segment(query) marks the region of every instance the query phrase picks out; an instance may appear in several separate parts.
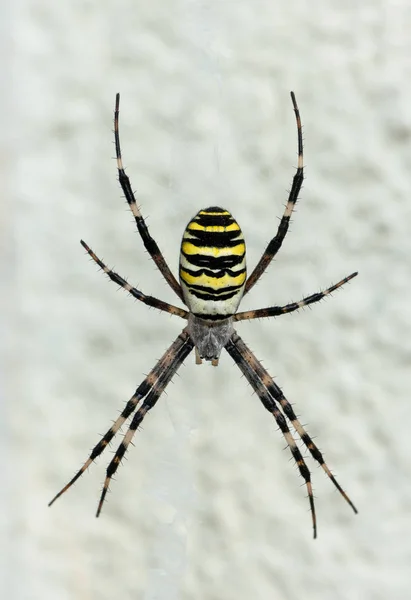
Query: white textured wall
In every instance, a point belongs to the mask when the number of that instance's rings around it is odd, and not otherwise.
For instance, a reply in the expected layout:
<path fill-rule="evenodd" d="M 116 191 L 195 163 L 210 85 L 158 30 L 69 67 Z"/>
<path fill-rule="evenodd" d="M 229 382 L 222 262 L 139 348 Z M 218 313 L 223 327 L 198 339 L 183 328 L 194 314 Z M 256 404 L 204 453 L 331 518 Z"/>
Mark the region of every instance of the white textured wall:
<path fill-rule="evenodd" d="M 202 599 L 404 600 L 409 598 L 411 553 L 410 388 L 411 118 L 411 9 L 408 0 L 329 1 L 217 0 L 84 1 L 12 0 L 2 3 L 1 190 L 0 220 L 2 360 L 1 371 L 2 527 L 2 597 L 13 600 Z M 295 301 L 358 269 L 361 276 L 327 302 L 292 316 L 240 325 L 239 330 L 283 388 L 361 512 L 356 518 L 312 460 L 320 538 L 313 542 L 305 490 L 274 423 L 226 354 L 217 369 L 196 366 L 192 356 L 148 418 L 116 480 L 100 520 L 93 518 L 109 452 L 50 510 L 46 504 L 79 465 L 184 323 L 134 302 L 96 271 L 78 243 L 82 236 L 108 263 L 148 293 L 176 301 L 142 247 L 117 183 L 111 130 L 115 92 L 122 92 L 121 129 L 124 159 L 149 226 L 174 270 L 177 266 L 180 237 L 188 219 L 201 208 L 216 203 L 232 211 L 246 234 L 251 267 L 276 229 L 296 163 L 296 131 L 289 90 L 297 94 L 304 126 L 307 179 L 289 237 L 275 263 L 243 304 L 250 308 Z"/>

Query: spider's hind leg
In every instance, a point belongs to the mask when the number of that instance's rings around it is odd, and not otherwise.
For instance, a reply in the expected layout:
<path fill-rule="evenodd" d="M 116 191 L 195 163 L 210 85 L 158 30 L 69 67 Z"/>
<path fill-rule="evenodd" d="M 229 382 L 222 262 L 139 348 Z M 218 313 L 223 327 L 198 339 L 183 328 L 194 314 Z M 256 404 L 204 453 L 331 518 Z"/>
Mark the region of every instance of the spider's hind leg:
<path fill-rule="evenodd" d="M 302 132 L 302 128 L 299 110 L 294 92 L 290 92 L 291 97 L 295 114 L 297 127 L 298 155 L 298 159 L 297 170 L 294 176 L 291 188 L 282 218 L 279 224 L 275 237 L 270 241 L 258 263 L 251 274 L 246 281 L 244 294 L 248 293 L 250 290 L 260 278 L 271 262 L 281 247 L 289 228 L 290 221 L 304 178 L 303 143 Z"/>
<path fill-rule="evenodd" d="M 177 281 L 166 262 L 156 242 L 150 234 L 146 223 L 138 207 L 133 190 L 131 186 L 129 177 L 127 176 L 123 167 L 119 133 L 119 114 L 120 94 L 116 93 L 116 98 L 114 118 L 114 127 L 116 154 L 119 181 L 128 204 L 135 219 L 136 225 L 145 247 L 168 284 L 182 301 L 184 302 L 182 290 L 180 285 Z"/>

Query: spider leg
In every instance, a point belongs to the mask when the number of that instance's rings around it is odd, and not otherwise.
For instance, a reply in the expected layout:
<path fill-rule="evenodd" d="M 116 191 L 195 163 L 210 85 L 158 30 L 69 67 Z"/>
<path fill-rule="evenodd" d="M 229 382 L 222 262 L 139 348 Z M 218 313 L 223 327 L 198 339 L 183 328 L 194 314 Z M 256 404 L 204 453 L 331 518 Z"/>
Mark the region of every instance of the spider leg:
<path fill-rule="evenodd" d="M 304 179 L 302 126 L 299 111 L 294 92 L 290 92 L 296 118 L 298 141 L 298 161 L 296 174 L 294 176 L 292 186 L 288 198 L 286 206 L 275 236 L 269 243 L 263 255 L 247 280 L 245 286 L 244 294 L 248 293 L 264 272 L 272 260 L 279 250 L 288 231 L 290 219 L 295 205 Z"/>
<path fill-rule="evenodd" d="M 319 464 L 343 497 L 351 507 L 355 513 L 359 512 L 351 500 L 331 472 L 328 466 L 325 462 L 322 454 L 296 416 L 291 405 L 279 387 L 239 336 L 235 333 L 231 341 L 237 353 L 241 358 L 242 363 L 237 362 L 236 358 L 232 352 L 232 348 L 225 347 L 237 363 L 261 399 L 261 394 L 265 389 L 273 401 L 281 405 L 285 416 L 289 419 L 294 429 L 312 456 Z"/>
<path fill-rule="evenodd" d="M 147 305 L 169 313 L 180 317 L 186 319 L 188 318 L 188 312 L 175 306 L 153 297 L 144 294 L 136 288 L 132 286 L 123 278 L 118 274 L 107 267 L 83 240 L 80 242 L 90 256 L 109 277 L 113 281 L 130 293 L 136 299 L 141 301 Z"/>
<path fill-rule="evenodd" d="M 163 362 L 159 377 L 155 382 L 142 404 L 137 410 L 126 433 L 106 471 L 106 476 L 96 514 L 96 518 L 99 516 L 112 478 L 116 472 L 133 438 L 135 433 L 148 411 L 152 409 L 171 379 L 195 345 L 188 334 L 185 330 L 179 337 L 184 339 L 183 344 L 179 338 L 180 346 L 173 350 L 169 349 L 161 360 Z"/>
<path fill-rule="evenodd" d="M 233 321 L 239 321 L 267 317 L 273 317 L 292 312 L 301 308 L 319 301 L 336 290 L 359 274 L 355 272 L 323 291 L 311 295 L 298 302 L 294 302 L 283 306 L 276 306 L 260 309 L 237 313 L 233 317 Z"/>
<path fill-rule="evenodd" d="M 265 408 L 272 414 L 284 437 L 306 485 L 312 518 L 313 530 L 313 537 L 317 538 L 317 526 L 315 506 L 311 480 L 311 474 L 289 428 L 285 417 L 279 409 L 275 398 L 269 391 L 255 368 L 255 363 L 259 364 L 257 360 L 238 335 L 235 332 L 225 347 L 225 348 L 231 356 L 253 388 L 259 397 Z"/>
<path fill-rule="evenodd" d="M 119 181 L 129 206 L 134 216 L 139 233 L 146 249 L 169 285 L 174 291 L 180 299 L 184 302 L 181 286 L 175 278 L 167 264 L 157 244 L 150 234 L 144 219 L 137 205 L 134 193 L 131 186 L 129 178 L 126 174 L 123 165 L 120 145 L 119 128 L 119 112 L 120 94 L 116 93 L 116 99 L 114 117 L 114 127 L 116 154 Z"/>
<path fill-rule="evenodd" d="M 333 475 L 325 462 L 321 453 L 309 435 L 301 424 L 294 412 L 292 406 L 285 396 L 280 388 L 240 338 L 236 344 L 241 348 L 242 353 L 250 367 L 254 370 L 269 393 L 281 406 L 285 415 L 290 421 L 293 427 L 313 457 L 320 465 L 344 498 L 356 514 L 358 511 L 348 496 L 341 487 Z"/>
<path fill-rule="evenodd" d="M 193 344 L 187 332 L 184 330 L 169 348 L 140 385 L 126 405 L 118 418 L 93 449 L 89 457 L 81 468 L 75 475 L 54 497 L 49 503 L 49 507 L 76 482 L 101 453 L 102 453 L 124 423 L 136 409 L 137 405 L 144 397 L 150 395 L 152 388 L 165 380 L 162 390 L 164 388 L 192 348 Z"/>

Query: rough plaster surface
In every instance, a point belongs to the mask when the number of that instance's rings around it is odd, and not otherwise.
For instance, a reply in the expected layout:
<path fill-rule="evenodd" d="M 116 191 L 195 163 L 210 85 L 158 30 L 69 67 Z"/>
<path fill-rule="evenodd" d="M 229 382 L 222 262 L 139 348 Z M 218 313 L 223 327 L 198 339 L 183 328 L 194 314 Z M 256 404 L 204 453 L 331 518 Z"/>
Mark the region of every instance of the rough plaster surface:
<path fill-rule="evenodd" d="M 380 600 L 409 598 L 411 553 L 410 419 L 409 378 L 410 355 L 411 151 L 411 9 L 408 0 L 291 2 L 174 0 L 69 2 L 18 0 L 1 5 L 2 38 L 1 241 L 1 440 L 3 463 L 1 502 L 3 598 L 15 600 L 175 599 Z M 251 267 L 275 230 L 296 165 L 296 132 L 289 91 L 297 93 L 304 125 L 307 179 L 289 237 L 275 263 L 242 305 L 249 308 L 295 301 L 358 269 L 361 276 L 333 298 L 301 314 L 241 325 L 240 332 L 278 381 L 326 455 L 327 460 L 361 510 L 356 518 L 311 459 L 319 523 L 319 539 L 313 542 L 305 490 L 276 427 L 226 354 L 218 368 L 195 366 L 192 356 L 148 418 L 119 473 L 100 520 L 93 516 L 110 451 L 50 510 L 46 503 L 79 466 L 150 368 L 181 329 L 183 322 L 137 304 L 109 283 L 87 258 L 78 242 L 82 236 L 108 263 L 148 293 L 176 301 L 142 248 L 116 181 L 111 129 L 115 91 L 121 91 L 121 129 L 124 159 L 145 216 L 168 261 L 176 269 L 181 234 L 187 221 L 200 208 L 214 203 L 229 208 L 244 228 Z"/>

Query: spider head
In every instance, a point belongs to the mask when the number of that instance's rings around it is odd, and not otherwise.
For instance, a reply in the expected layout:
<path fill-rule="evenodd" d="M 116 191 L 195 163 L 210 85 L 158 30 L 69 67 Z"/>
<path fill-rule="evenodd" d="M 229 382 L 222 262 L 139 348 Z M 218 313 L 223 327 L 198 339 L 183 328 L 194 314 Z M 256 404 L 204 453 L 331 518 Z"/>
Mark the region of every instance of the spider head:
<path fill-rule="evenodd" d="M 211 361 L 213 366 L 217 366 L 221 351 L 231 337 L 234 332 L 233 323 L 231 317 L 223 320 L 213 321 L 203 319 L 190 313 L 188 321 L 188 325 L 187 329 L 195 345 L 196 353 L 196 363 L 201 364 L 202 360 Z"/>

